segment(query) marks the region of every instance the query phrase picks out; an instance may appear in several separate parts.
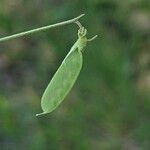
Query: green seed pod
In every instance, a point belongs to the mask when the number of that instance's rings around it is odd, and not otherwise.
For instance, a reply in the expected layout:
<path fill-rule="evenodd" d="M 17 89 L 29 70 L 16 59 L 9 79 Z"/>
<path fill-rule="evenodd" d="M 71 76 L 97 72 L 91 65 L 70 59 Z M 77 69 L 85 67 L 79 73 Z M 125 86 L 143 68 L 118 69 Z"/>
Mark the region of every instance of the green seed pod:
<path fill-rule="evenodd" d="M 42 106 L 43 113 L 37 114 L 36 116 L 49 113 L 53 111 L 64 99 L 69 92 L 73 86 L 77 78 L 82 67 L 83 59 L 82 54 L 83 50 L 86 45 L 87 41 L 88 41 L 86 37 L 87 30 L 83 27 L 79 29 L 78 34 L 78 39 L 71 49 L 70 51 L 65 58 L 50 82 L 45 91 L 42 97 L 41 104 L 41 108 Z"/>

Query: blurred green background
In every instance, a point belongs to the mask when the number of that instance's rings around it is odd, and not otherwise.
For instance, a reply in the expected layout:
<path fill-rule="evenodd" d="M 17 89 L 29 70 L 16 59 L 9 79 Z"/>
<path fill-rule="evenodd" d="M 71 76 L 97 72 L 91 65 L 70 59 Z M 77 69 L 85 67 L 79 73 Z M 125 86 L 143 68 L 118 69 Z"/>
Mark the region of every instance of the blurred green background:
<path fill-rule="evenodd" d="M 40 101 L 41 96 L 47 85 L 71 47 L 77 39 L 77 26 L 73 24 L 51 29 L 47 31 L 34 34 L 29 36 L 0 43 L 0 150 L 150 150 L 150 41 L 150 6 L 147 0 L 127 0 L 123 1 L 119 0 L 59 0 L 0 0 L 0 37 L 27 30 L 63 21 L 77 16 L 83 13 L 87 14 L 79 21 L 88 29 L 88 38 L 98 33 L 99 37 L 96 40 L 88 44 L 84 54 L 84 62 L 83 67 L 78 79 L 73 88 L 62 104 L 52 113 L 41 117 L 36 117 L 35 114 L 41 112 Z"/>

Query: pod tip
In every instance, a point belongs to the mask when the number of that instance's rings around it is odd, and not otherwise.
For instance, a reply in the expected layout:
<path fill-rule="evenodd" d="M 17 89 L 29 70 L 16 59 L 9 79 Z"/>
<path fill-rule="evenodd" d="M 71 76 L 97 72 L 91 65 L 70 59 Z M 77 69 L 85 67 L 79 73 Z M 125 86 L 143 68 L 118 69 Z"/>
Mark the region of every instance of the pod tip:
<path fill-rule="evenodd" d="M 35 115 L 38 116 L 43 115 L 48 113 L 45 112 L 40 113 Z"/>

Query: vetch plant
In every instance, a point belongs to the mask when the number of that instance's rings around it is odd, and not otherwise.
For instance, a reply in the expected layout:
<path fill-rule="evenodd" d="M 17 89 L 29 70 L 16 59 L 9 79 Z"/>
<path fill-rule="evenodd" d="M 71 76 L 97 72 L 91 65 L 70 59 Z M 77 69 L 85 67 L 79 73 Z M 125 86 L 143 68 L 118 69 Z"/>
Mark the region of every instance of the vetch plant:
<path fill-rule="evenodd" d="M 82 66 L 83 58 L 82 54 L 87 42 L 92 40 L 96 38 L 97 36 L 92 37 L 94 38 L 88 39 L 86 37 L 87 31 L 84 27 L 83 28 L 79 22 L 76 22 L 80 27 L 78 31 L 78 39 L 72 47 L 55 74 L 47 87 L 42 97 L 41 104 L 42 110 L 43 108 L 43 113 L 37 114 L 37 116 L 39 115 L 46 114 L 51 112 L 63 101 L 65 97 L 69 92 L 74 84 L 78 76 Z"/>
<path fill-rule="evenodd" d="M 87 39 L 86 34 L 87 36 L 87 29 L 83 27 L 79 21 L 78 21 L 84 14 L 81 15 L 73 19 L 55 24 L 39 28 L 24 32 L 23 32 L 9 36 L 2 38 L 0 38 L 0 42 L 12 39 L 26 35 L 36 32 L 59 26 L 66 25 L 66 24 L 75 23 L 79 26 L 78 35 L 78 39 L 72 47 L 67 55 L 64 59 L 62 63 L 54 75 L 47 87 L 42 97 L 41 101 L 41 105 L 43 112 L 35 115 L 37 116 L 49 113 L 56 109 L 61 102 L 62 102 L 73 86 L 77 78 L 82 67 L 83 60 L 83 56 L 82 53 L 83 53 L 86 46 L 87 42 L 94 40 L 97 36 L 97 35 L 91 38 L 92 39 Z"/>

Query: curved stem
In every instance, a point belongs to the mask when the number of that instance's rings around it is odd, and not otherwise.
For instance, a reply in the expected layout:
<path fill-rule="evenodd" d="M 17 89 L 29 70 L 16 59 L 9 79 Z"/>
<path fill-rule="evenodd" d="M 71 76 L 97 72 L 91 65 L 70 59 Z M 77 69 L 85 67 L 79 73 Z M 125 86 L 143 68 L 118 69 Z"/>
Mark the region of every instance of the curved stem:
<path fill-rule="evenodd" d="M 46 30 L 52 28 L 65 25 L 68 24 L 75 23 L 79 19 L 85 15 L 86 14 L 81 14 L 81 15 L 75 18 L 69 20 L 54 24 L 42 27 L 27 31 L 11 35 L 12 36 L 8 36 L 1 38 L 0 37 L 0 42 L 6 41 L 9 40 L 20 37 L 31 34 L 37 32 Z"/>
<path fill-rule="evenodd" d="M 77 21 L 74 22 L 78 25 L 79 29 L 81 29 L 83 27 L 81 23 L 77 20 Z"/>

